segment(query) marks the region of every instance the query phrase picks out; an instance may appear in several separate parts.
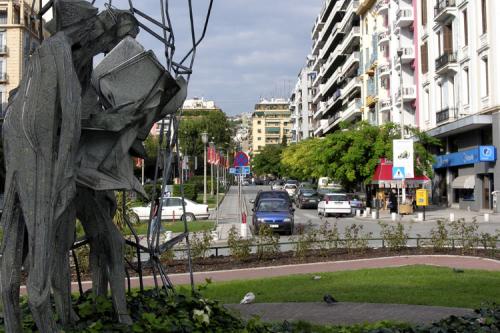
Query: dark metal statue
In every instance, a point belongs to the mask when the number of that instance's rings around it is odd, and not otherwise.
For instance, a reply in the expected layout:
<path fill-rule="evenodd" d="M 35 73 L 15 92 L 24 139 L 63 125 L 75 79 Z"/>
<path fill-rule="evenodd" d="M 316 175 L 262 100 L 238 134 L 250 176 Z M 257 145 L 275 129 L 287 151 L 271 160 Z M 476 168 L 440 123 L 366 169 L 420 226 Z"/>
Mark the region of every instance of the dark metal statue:
<path fill-rule="evenodd" d="M 56 307 L 62 326 L 78 319 L 71 307 L 71 283 L 68 253 L 73 244 L 76 216 L 82 223 L 91 249 L 90 260 L 94 293 L 105 296 L 109 284 L 118 321 L 131 324 L 125 300 L 123 248 L 125 241 L 112 221 L 116 206 L 114 190 L 132 190 L 144 194 L 142 187 L 133 174 L 133 157 L 144 157 L 143 141 L 154 123 L 168 116 L 175 125 L 175 114 L 186 98 L 187 82 L 183 75 L 190 75 L 196 48 L 200 41 L 193 38 L 193 49 L 178 63 L 173 60 L 173 34 L 169 25 L 168 8 L 163 15 L 163 22 L 156 21 L 134 8 L 131 1 L 129 11 L 120 11 L 109 6 L 101 13 L 86 0 L 53 0 L 39 12 L 40 16 L 52 7 L 55 17 L 46 27 L 51 34 L 33 53 L 19 87 L 10 98 L 3 128 L 3 139 L 7 173 L 4 211 L 1 222 L 4 227 L 0 284 L 7 332 L 21 332 L 19 297 L 21 266 L 28 272 L 27 286 L 29 307 L 40 332 L 57 332 L 49 296 L 54 295 Z M 190 245 L 186 225 L 185 232 L 168 243 L 161 244 L 157 241 L 159 230 L 153 230 L 146 249 L 137 242 L 129 244 L 149 253 L 165 287 L 172 287 L 159 260 L 159 255 L 183 239 Z M 151 51 L 145 51 L 134 38 L 139 33 L 139 27 L 154 35 L 165 45 L 166 70 Z M 168 154 L 156 165 L 163 164 L 163 187 L 170 173 L 175 136 L 168 135 Z M 143 18 L 161 27 L 165 33 L 163 37 L 156 34 L 144 23 Z M 92 59 L 101 52 L 107 55 L 94 69 Z M 212 4 L 210 0 L 203 38 Z M 183 64 L 191 56 L 189 66 Z M 189 4 L 192 19 L 191 0 Z"/>

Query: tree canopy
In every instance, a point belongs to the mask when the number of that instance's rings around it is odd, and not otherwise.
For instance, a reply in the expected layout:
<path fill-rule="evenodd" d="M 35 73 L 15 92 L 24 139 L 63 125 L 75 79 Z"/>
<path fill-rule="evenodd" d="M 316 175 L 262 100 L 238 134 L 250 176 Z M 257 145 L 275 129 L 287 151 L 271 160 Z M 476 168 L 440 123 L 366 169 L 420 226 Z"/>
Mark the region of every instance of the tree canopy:
<path fill-rule="evenodd" d="M 366 184 L 370 183 L 380 158 L 392 159 L 392 140 L 400 137 L 399 126 L 392 123 L 381 126 L 374 126 L 364 122 L 360 122 L 349 128 L 344 127 L 340 130 L 321 138 L 312 138 L 289 146 L 284 149 L 281 156 L 281 169 L 285 175 L 298 179 L 317 178 L 325 176 L 331 177 L 347 188 L 353 188 L 357 184 L 362 183 Z M 416 173 L 432 176 L 433 155 L 428 150 L 428 146 L 435 146 L 440 144 L 438 140 L 416 129 L 408 128 L 415 138 L 414 151 Z"/>
<path fill-rule="evenodd" d="M 277 176 L 281 176 L 281 155 L 284 148 L 282 145 L 266 145 L 258 154 L 254 155 L 251 160 L 251 164 L 253 172 L 258 175 L 266 175 L 271 174 Z"/>

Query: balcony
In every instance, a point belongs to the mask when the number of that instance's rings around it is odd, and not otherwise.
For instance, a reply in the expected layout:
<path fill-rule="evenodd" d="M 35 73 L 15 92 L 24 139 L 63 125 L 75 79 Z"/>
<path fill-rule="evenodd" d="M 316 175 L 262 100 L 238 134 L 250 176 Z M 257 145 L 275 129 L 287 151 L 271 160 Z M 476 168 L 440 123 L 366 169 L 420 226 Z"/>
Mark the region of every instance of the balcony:
<path fill-rule="evenodd" d="M 351 54 L 342 67 L 341 72 L 344 75 L 348 75 L 352 67 L 359 64 L 360 58 L 360 52 L 355 52 Z"/>
<path fill-rule="evenodd" d="M 399 104 L 401 103 L 401 91 L 402 89 L 403 96 L 403 101 L 406 102 L 412 101 L 416 99 L 416 89 L 415 85 L 410 85 L 406 86 L 402 86 L 404 87 L 401 89 L 398 89 L 396 95 L 395 94 L 396 103 Z"/>
<path fill-rule="evenodd" d="M 456 1 L 454 0 L 438 0 L 435 7 L 434 8 L 434 20 L 439 23 L 446 23 L 448 22 L 456 16 L 457 9 L 456 6 Z"/>
<path fill-rule="evenodd" d="M 435 64 L 436 72 L 437 74 L 442 75 L 449 73 L 454 73 L 458 72 L 457 56 L 457 52 L 447 52 L 442 55 L 435 60 Z"/>
<path fill-rule="evenodd" d="M 375 8 L 375 12 L 380 15 L 383 15 L 387 13 L 389 9 L 389 4 L 390 0 L 380 0 L 382 1 L 378 2 Z"/>
<path fill-rule="evenodd" d="M 386 99 L 381 99 L 379 102 L 379 111 L 382 112 L 388 112 L 391 110 L 392 106 L 392 102 L 390 98 L 384 98 Z"/>
<path fill-rule="evenodd" d="M 342 120 L 345 121 L 350 121 L 354 119 L 359 115 L 361 114 L 361 112 L 362 102 L 360 98 L 356 98 L 348 102 L 346 109 L 342 112 Z"/>
<path fill-rule="evenodd" d="M 402 9 L 398 10 L 396 17 L 396 25 L 400 27 L 406 27 L 412 24 L 414 20 L 413 9 L 409 8 L 407 9 Z"/>
<path fill-rule="evenodd" d="M 359 44 L 360 36 L 361 38 L 360 27 L 358 26 L 353 26 L 349 32 L 345 37 L 340 49 L 343 53 L 351 53 L 353 49 L 355 49 Z"/>
<path fill-rule="evenodd" d="M 450 108 L 448 107 L 436 113 L 436 125 L 455 120 L 457 115 L 457 109 L 455 108 Z"/>
<path fill-rule="evenodd" d="M 382 78 L 390 76 L 391 70 L 389 65 L 385 64 L 378 67 L 379 74 L 379 76 L 382 80 Z"/>
<path fill-rule="evenodd" d="M 348 97 L 351 93 L 357 89 L 360 90 L 361 88 L 361 80 L 357 77 L 353 77 L 355 78 L 351 78 L 349 82 L 346 84 L 342 90 L 342 97 L 343 99 Z"/>
<path fill-rule="evenodd" d="M 384 32 L 379 33 L 378 38 L 378 44 L 379 46 L 383 45 L 387 43 L 389 43 L 390 39 L 390 33 L 388 31 L 384 31 Z"/>
<path fill-rule="evenodd" d="M 401 62 L 406 64 L 412 62 L 415 58 L 415 54 L 413 46 L 408 47 L 402 47 L 397 50 L 402 52 L 401 58 Z"/>

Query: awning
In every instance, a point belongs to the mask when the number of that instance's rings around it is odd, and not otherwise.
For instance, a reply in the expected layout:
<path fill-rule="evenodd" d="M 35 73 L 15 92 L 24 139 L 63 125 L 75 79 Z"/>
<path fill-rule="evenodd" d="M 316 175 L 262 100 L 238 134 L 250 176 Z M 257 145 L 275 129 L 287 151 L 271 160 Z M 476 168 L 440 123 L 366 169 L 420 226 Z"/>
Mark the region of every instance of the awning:
<path fill-rule="evenodd" d="M 392 177 L 392 162 L 382 158 L 376 168 L 374 175 L 372 179 L 372 184 L 378 185 L 382 188 L 396 188 L 397 184 L 401 182 L 400 180 L 394 180 Z M 405 183 L 406 187 L 416 188 L 430 181 L 430 179 L 426 176 L 421 175 L 417 175 L 413 178 L 409 178 L 405 179 Z"/>
<path fill-rule="evenodd" d="M 475 185 L 475 175 L 468 175 L 466 176 L 460 176 L 456 178 L 452 181 L 452 188 L 455 189 L 474 189 Z"/>

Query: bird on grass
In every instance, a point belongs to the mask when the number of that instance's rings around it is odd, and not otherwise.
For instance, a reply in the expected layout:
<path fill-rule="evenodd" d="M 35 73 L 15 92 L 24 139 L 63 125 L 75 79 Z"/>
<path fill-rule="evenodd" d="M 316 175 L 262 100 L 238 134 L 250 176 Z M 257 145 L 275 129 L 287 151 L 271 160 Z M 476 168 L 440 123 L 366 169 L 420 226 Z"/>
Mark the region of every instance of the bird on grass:
<path fill-rule="evenodd" d="M 320 280 L 321 278 L 321 276 L 316 275 L 311 278 L 314 280 Z"/>
<path fill-rule="evenodd" d="M 323 299 L 326 303 L 331 305 L 336 303 L 338 302 L 333 296 L 329 294 L 325 294 L 323 298 Z"/>
<path fill-rule="evenodd" d="M 464 270 L 462 269 L 457 268 L 453 268 L 453 272 L 458 273 L 464 273 Z"/>
<path fill-rule="evenodd" d="M 255 299 L 255 295 L 251 292 L 248 292 L 240 302 L 240 304 L 248 304 L 253 303 Z"/>

